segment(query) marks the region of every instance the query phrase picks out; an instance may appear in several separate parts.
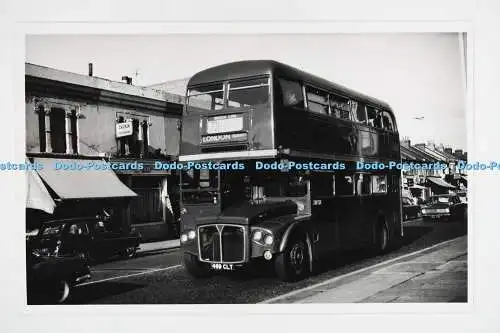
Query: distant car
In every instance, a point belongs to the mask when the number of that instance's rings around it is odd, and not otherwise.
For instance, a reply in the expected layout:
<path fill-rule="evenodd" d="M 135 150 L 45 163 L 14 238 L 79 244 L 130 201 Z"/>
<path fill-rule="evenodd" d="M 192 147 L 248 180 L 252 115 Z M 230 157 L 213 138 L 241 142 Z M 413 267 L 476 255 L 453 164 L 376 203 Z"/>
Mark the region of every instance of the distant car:
<path fill-rule="evenodd" d="M 402 197 L 402 201 L 403 219 L 404 221 L 413 218 L 419 218 L 421 215 L 421 210 L 419 205 L 414 204 L 413 200 L 408 197 Z"/>
<path fill-rule="evenodd" d="M 457 194 L 462 203 L 467 203 L 467 192 L 463 191 L 461 192 L 457 192 Z"/>
<path fill-rule="evenodd" d="M 467 204 L 461 201 L 458 195 L 454 194 L 445 194 L 441 195 L 431 196 L 426 204 L 422 208 L 422 216 L 427 220 L 434 219 L 438 219 L 457 220 L 461 219 L 465 220 L 467 216 Z"/>
<path fill-rule="evenodd" d="M 73 287 L 91 278 L 88 261 L 83 254 L 60 255 L 56 254 L 41 254 L 37 249 L 31 249 L 27 242 L 26 272 L 27 282 L 27 296 L 28 304 L 53 304 L 62 303 L 67 300 Z"/>
<path fill-rule="evenodd" d="M 56 253 L 68 255 L 83 253 L 89 260 L 93 261 L 107 259 L 114 256 L 120 256 L 130 258 L 134 256 L 139 248 L 141 239 L 140 234 L 134 232 L 128 233 L 108 230 L 100 219 L 95 217 L 87 217 L 85 218 L 75 218 L 55 220 L 46 222 L 41 226 L 37 236 L 30 240 L 31 246 L 36 249 L 42 254 L 51 254 Z"/>

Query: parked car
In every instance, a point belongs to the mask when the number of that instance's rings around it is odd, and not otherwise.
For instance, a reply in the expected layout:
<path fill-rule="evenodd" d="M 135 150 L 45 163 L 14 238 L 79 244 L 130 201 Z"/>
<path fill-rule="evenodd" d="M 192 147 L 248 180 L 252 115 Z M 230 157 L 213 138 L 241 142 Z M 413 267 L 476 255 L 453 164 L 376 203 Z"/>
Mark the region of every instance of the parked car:
<path fill-rule="evenodd" d="M 462 201 L 460 202 L 467 203 L 467 192 L 465 191 L 459 191 L 461 192 L 457 192 L 457 196 L 458 195 L 460 200 Z"/>
<path fill-rule="evenodd" d="M 87 258 L 92 261 L 107 259 L 114 256 L 133 257 L 140 246 L 141 236 L 135 232 L 127 233 L 108 230 L 100 217 L 87 217 L 85 218 L 75 218 L 55 220 L 46 222 L 42 225 L 37 236 L 31 240 L 32 247 L 37 248 L 41 254 L 51 254 L 55 253 L 69 255 L 76 255 L 83 252 Z"/>
<path fill-rule="evenodd" d="M 422 215 L 426 220 L 433 219 L 445 219 L 450 220 L 463 219 L 465 220 L 467 216 L 467 204 L 461 201 L 458 195 L 454 194 L 445 194 L 439 195 L 431 196 L 427 202 L 422 208 Z"/>
<path fill-rule="evenodd" d="M 404 221 L 413 218 L 419 218 L 421 215 L 421 210 L 419 205 L 415 204 L 413 200 L 408 197 L 402 197 L 403 222 Z"/>
<path fill-rule="evenodd" d="M 91 275 L 87 258 L 82 254 L 61 255 L 57 254 L 41 254 L 38 250 L 34 249 L 27 243 L 26 271 L 27 283 L 27 298 L 28 304 L 53 304 L 62 303 L 67 300 L 73 287 L 78 284 L 91 278 Z"/>

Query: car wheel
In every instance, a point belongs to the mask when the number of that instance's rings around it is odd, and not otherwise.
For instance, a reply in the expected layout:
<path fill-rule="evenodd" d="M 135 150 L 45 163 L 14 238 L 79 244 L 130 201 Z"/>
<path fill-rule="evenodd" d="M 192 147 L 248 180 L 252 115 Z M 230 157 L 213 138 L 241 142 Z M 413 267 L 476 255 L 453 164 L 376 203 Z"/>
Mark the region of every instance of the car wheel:
<path fill-rule="evenodd" d="M 137 248 L 134 246 L 129 246 L 131 247 L 127 247 L 124 251 L 124 253 L 123 255 L 127 258 L 133 258 L 136 254 Z"/>
<path fill-rule="evenodd" d="M 200 278 L 210 276 L 211 274 L 208 264 L 200 262 L 197 258 L 197 257 L 188 253 L 184 253 L 184 261 L 183 259 L 184 266 L 189 274 L 194 277 L 196 278 Z"/>
<path fill-rule="evenodd" d="M 283 253 L 278 254 L 274 263 L 276 273 L 280 279 L 287 282 L 300 280 L 306 277 L 309 271 L 309 254 L 305 238 L 302 234 L 295 234 L 289 241 Z"/>

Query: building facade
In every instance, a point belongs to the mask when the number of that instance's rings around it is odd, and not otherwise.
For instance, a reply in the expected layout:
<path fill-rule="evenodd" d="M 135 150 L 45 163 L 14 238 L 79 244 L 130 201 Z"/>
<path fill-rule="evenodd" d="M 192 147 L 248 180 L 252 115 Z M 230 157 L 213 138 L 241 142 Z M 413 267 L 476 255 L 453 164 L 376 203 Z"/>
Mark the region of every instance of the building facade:
<path fill-rule="evenodd" d="M 95 205 L 111 205 L 118 218 L 120 227 L 138 230 L 145 240 L 165 239 L 176 236 L 175 194 L 178 182 L 177 176 L 169 171 L 153 170 L 154 161 L 176 160 L 179 150 L 180 126 L 184 97 L 153 89 L 90 76 L 72 73 L 26 63 L 25 75 L 26 107 L 26 153 L 32 162 L 42 159 L 46 161 L 94 161 L 117 162 L 128 167 L 114 170 L 113 175 L 135 193 L 135 197 L 122 195 L 118 190 L 103 198 L 103 188 L 112 183 L 118 188 L 119 184 L 109 178 L 100 178 L 103 183 L 85 195 L 76 193 L 94 181 L 90 177 L 103 177 L 104 173 L 92 176 L 92 172 L 82 172 L 71 179 L 82 186 L 73 187 L 74 194 L 67 194 L 65 198 L 61 197 L 62 189 L 62 173 L 49 174 L 48 170 L 41 172 L 41 177 L 58 203 L 55 214 L 90 214 Z"/>

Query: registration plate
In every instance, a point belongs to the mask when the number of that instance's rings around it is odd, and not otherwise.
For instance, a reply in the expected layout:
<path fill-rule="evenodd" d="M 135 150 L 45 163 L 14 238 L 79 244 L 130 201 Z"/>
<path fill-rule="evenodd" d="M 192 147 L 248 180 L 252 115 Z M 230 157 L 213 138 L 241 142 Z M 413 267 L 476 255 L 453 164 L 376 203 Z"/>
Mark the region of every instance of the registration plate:
<path fill-rule="evenodd" d="M 234 268 L 233 264 L 226 264 L 216 263 L 212 263 L 211 266 L 212 269 L 217 270 L 221 270 L 230 271 L 234 270 Z"/>
<path fill-rule="evenodd" d="M 243 128 L 243 118 L 240 116 L 222 116 L 220 117 L 216 117 L 210 118 L 207 122 L 207 128 L 206 130 L 207 134 L 225 133 L 230 132 L 241 131 Z"/>

